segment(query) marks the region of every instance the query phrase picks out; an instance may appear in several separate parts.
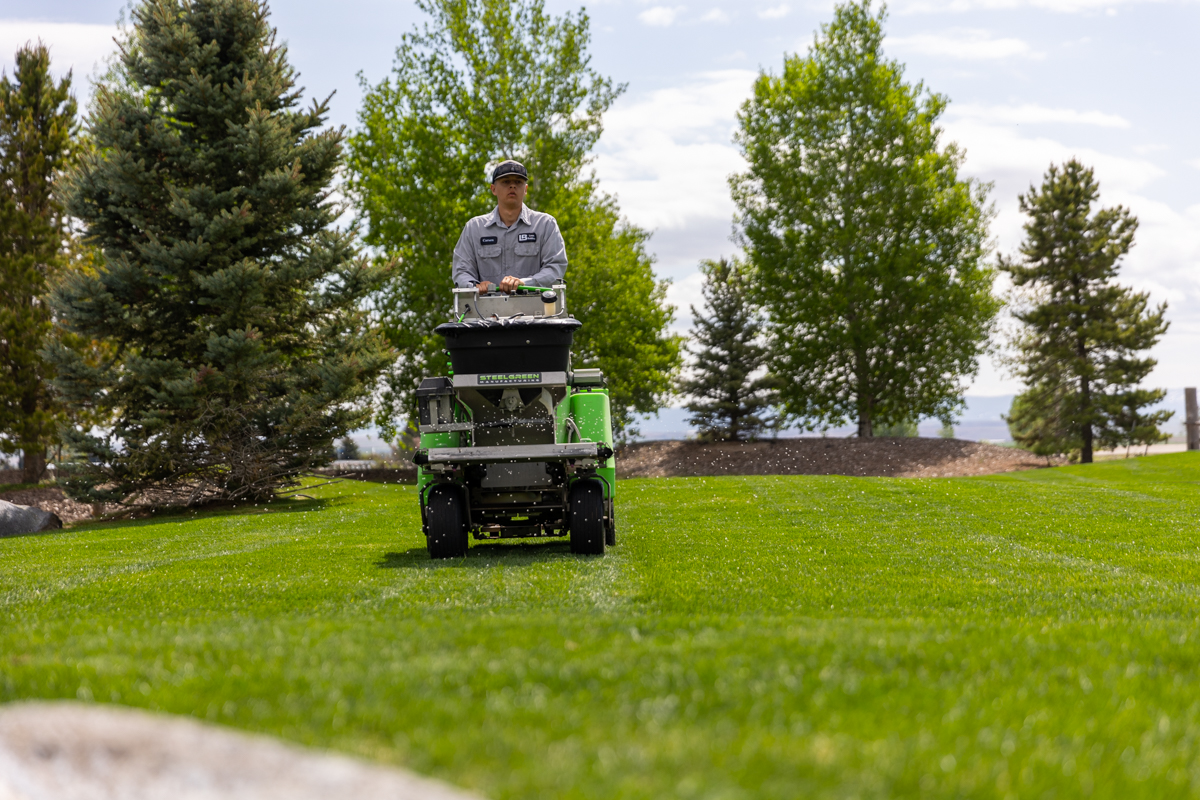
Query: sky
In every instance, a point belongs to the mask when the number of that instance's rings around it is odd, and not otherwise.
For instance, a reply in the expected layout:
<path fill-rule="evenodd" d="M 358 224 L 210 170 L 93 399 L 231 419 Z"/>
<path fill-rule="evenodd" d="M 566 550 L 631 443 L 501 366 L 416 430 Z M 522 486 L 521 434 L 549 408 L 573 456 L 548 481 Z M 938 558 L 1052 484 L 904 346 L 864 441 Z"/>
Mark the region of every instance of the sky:
<path fill-rule="evenodd" d="M 966 150 L 965 175 L 992 183 L 996 251 L 1013 255 L 1023 235 L 1017 196 L 1043 177 L 1048 166 L 1075 157 L 1095 168 L 1103 206 L 1125 205 L 1141 220 L 1135 246 L 1123 265 L 1121 280 L 1167 304 L 1171 328 L 1152 354 L 1160 361 L 1148 383 L 1170 388 L 1200 384 L 1200 191 L 1200 46 L 1200 0 L 898 0 L 889 5 L 885 51 L 906 65 L 905 77 L 949 98 L 942 142 L 954 141 Z M 758 73 L 780 71 L 785 54 L 804 53 L 821 25 L 832 17 L 833 2 L 602 0 L 586 7 L 592 23 L 592 66 L 627 88 L 609 112 L 593 165 L 603 191 L 615 195 L 626 218 L 654 233 L 649 245 L 659 275 L 672 281 L 668 299 L 678 307 L 677 328 L 686 330 L 692 305 L 701 306 L 699 260 L 737 254 L 727 177 L 745 166 L 732 140 L 738 110 Z M 275 0 L 271 16 L 310 97 L 333 95 L 330 123 L 354 127 L 362 92 L 358 75 L 373 84 L 387 77 L 400 36 L 424 18 L 414 3 L 379 0 Z M 19 45 L 37 37 L 50 45 L 55 71 L 73 68 L 81 100 L 88 95 L 86 79 L 111 51 L 124 0 L 0 0 L 0 62 L 8 68 Z M 988 359 L 967 392 L 977 396 L 1011 394 L 1021 386 Z M 579 11 L 577 3 L 545 0 L 552 15 Z"/>

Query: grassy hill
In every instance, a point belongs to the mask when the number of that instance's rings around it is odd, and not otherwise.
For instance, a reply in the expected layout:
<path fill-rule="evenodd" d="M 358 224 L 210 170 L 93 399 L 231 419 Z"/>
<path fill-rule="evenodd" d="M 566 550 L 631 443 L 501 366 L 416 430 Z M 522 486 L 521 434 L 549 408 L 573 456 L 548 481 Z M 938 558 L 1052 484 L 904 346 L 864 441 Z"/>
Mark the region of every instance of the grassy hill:
<path fill-rule="evenodd" d="M 823 477 L 660 479 L 621 483 L 621 544 L 605 558 L 574 557 L 563 544 L 476 545 L 461 562 L 431 564 L 425 555 L 412 488 L 353 483 L 315 489 L 317 500 L 150 521 L 88 525 L 59 534 L 0 540 L 0 700 L 65 697 L 140 706 L 198 717 L 414 768 L 495 797 L 1179 797 L 1200 795 L 1200 492 L 1200 456 L 1182 454 L 982 478 L 913 480 Z"/>

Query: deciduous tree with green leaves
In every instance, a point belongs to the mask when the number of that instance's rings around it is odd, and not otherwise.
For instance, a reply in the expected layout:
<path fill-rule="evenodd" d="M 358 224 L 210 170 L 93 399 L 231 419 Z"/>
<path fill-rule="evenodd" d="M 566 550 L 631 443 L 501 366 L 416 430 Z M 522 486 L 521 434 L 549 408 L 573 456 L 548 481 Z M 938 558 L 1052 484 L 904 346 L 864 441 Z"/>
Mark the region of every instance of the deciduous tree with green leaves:
<path fill-rule="evenodd" d="M 782 75 L 761 74 L 740 113 L 736 137 L 750 168 L 731 179 L 743 240 L 758 275 L 774 341 L 772 369 L 783 380 L 781 395 L 788 413 L 814 428 L 857 421 L 859 436 L 870 437 L 876 427 L 927 417 L 949 420 L 962 407 L 965 385 L 976 372 L 1001 303 L 992 294 L 994 270 L 988 267 L 988 186 L 959 176 L 964 154 L 954 143 L 943 144 L 937 123 L 948 101 L 904 81 L 902 65 L 886 59 L 882 51 L 884 11 L 873 12 L 868 0 L 837 5 L 833 21 L 823 27 L 806 55 L 786 56 Z"/>
<path fill-rule="evenodd" d="M 84 157 L 67 184 L 68 208 L 104 256 L 96 272 L 72 274 L 55 292 L 55 307 L 71 331 L 112 344 L 112 357 L 94 364 L 61 345 L 51 350 L 58 368 L 57 386 L 69 403 L 96 410 L 100 431 L 77 426 L 67 434 L 84 458 L 66 481 L 68 493 L 97 502 L 193 503 L 211 500 L 265 500 L 303 471 L 331 458 L 333 441 L 366 421 L 373 381 L 391 357 L 372 329 L 363 305 L 382 277 L 378 268 L 357 255 L 352 234 L 333 227 L 342 209 L 329 198 L 342 156 L 342 131 L 322 127 L 327 103 L 301 109 L 295 74 L 275 37 L 265 4 L 251 0 L 146 0 L 132 9 L 133 26 L 109 75 L 97 88 L 87 126 L 95 147 Z"/>
<path fill-rule="evenodd" d="M 773 424 L 767 415 L 776 402 L 778 381 L 765 370 L 768 352 L 764 337 L 762 311 L 755 299 L 756 290 L 746 264 L 737 260 L 702 261 L 704 314 L 691 307 L 694 322 L 689 350 L 694 359 L 689 376 L 679 382 L 679 392 L 689 398 L 685 406 L 691 413 L 689 422 L 697 427 L 702 438 L 719 441 L 755 438 Z"/>
<path fill-rule="evenodd" d="M 1137 388 L 1157 362 L 1139 354 L 1153 346 L 1167 329 L 1165 302 L 1151 310 L 1148 295 L 1114 283 L 1122 259 L 1132 247 L 1138 220 L 1124 207 L 1092 209 L 1100 195 L 1093 171 L 1074 159 L 1061 166 L 1051 165 L 1040 186 L 1020 196 L 1020 208 L 1028 217 L 1020 260 L 1001 258 L 1001 268 L 1011 275 L 1018 304 L 1013 316 L 1023 325 L 1014 340 L 1013 372 L 1028 386 L 1008 418 L 1023 431 L 1017 441 L 1038 451 L 1077 452 L 1082 463 L 1091 463 L 1097 439 L 1112 445 L 1132 436 L 1143 442 L 1149 434 L 1145 429 L 1166 420 L 1142 411 L 1165 396 L 1163 389 L 1145 393 Z M 1050 428 L 1031 424 L 1035 420 L 1055 420 Z"/>
<path fill-rule="evenodd" d="M 389 339 L 402 356 L 385 395 L 381 426 L 388 429 L 412 410 L 414 379 L 444 369 L 443 342 L 432 332 L 450 309 L 452 252 L 465 222 L 495 206 L 486 181 L 489 165 L 511 157 L 527 165 L 531 178 L 526 205 L 557 217 L 568 252 L 568 307 L 584 324 L 576 338 L 575 363 L 601 368 L 608 377 L 616 425 L 622 429 L 635 412 L 654 412 L 665 400 L 680 362 L 680 341 L 666 332 L 673 313 L 665 302 L 665 283 L 656 279 L 645 246 L 648 234 L 622 220 L 615 200 L 600 193 L 586 169 L 591 151 L 601 135 L 603 113 L 623 90 L 588 66 L 589 20 L 584 12 L 551 18 L 540 0 L 416 0 L 428 22 L 402 37 L 391 76 L 373 87 L 366 83 L 359 131 L 351 137 L 348 186 L 365 224 L 365 240 L 396 268 L 377 304 Z"/>
<path fill-rule="evenodd" d="M 66 264 L 69 235 L 62 207 L 53 189 L 58 178 L 75 156 L 78 127 L 75 101 L 70 92 L 71 74 L 55 82 L 50 73 L 49 48 L 40 43 L 17 50 L 13 75 L 0 77 L 0 449 L 7 453 L 23 452 L 23 481 L 36 482 L 45 472 L 47 447 L 55 442 L 64 411 L 50 388 L 51 367 L 41 353 L 51 334 L 52 317 L 48 301 L 49 284 Z"/>

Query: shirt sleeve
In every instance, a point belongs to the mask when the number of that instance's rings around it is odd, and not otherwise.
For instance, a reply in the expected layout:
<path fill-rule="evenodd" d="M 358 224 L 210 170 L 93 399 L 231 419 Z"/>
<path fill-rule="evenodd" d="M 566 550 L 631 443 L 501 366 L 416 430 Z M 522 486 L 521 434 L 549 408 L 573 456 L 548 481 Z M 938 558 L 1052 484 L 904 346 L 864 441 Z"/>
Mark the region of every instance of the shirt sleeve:
<path fill-rule="evenodd" d="M 567 256 L 565 250 L 565 244 L 556 220 L 550 217 L 541 250 L 541 268 L 533 275 L 524 279 L 524 283 L 531 286 L 550 287 L 556 283 L 562 282 L 567 266 Z"/>
<path fill-rule="evenodd" d="M 475 255 L 475 251 L 468 233 L 470 226 L 469 221 L 462 232 L 453 252 L 452 265 L 452 277 L 456 287 L 461 288 L 470 288 L 481 280 Z"/>

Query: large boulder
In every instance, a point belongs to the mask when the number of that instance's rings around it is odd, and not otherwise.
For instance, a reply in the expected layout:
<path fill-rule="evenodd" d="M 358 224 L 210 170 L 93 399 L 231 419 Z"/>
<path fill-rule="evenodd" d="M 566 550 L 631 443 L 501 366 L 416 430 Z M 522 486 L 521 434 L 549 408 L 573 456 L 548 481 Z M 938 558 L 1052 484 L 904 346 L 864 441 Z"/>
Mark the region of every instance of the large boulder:
<path fill-rule="evenodd" d="M 18 505 L 4 500 L 0 500 L 0 538 L 25 534 L 33 533 L 62 528 L 62 522 L 56 514 L 34 507 Z"/>

